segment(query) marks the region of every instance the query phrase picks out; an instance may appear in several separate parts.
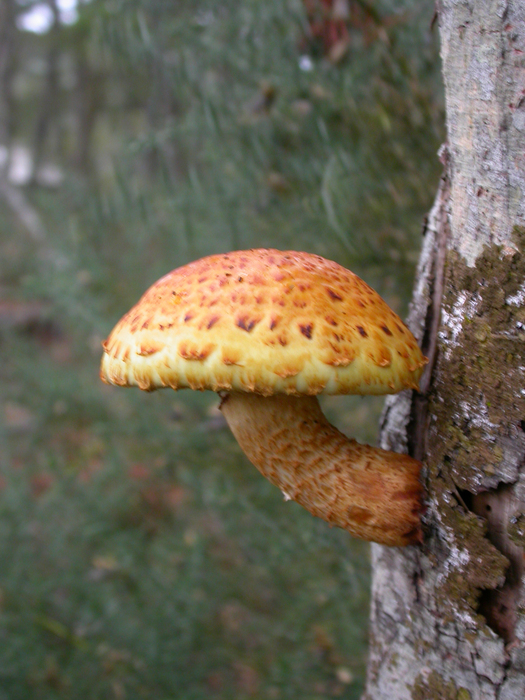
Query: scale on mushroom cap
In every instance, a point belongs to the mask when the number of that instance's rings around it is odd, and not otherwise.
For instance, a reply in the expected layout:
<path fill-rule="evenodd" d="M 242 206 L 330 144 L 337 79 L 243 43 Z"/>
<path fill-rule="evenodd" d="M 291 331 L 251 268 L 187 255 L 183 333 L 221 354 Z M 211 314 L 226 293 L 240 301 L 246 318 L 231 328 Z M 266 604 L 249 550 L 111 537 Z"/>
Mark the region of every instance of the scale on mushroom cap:
<path fill-rule="evenodd" d="M 221 408 L 230 427 L 249 460 L 290 499 L 297 501 L 312 513 L 360 538 L 398 547 L 421 541 L 422 488 L 419 479 L 421 464 L 411 457 L 360 444 L 346 437 L 325 419 L 315 395 L 321 394 L 386 394 L 416 388 L 426 362 L 411 332 L 376 292 L 352 272 L 319 256 L 301 252 L 257 249 L 207 257 L 177 269 L 157 281 L 119 322 L 105 342 L 100 377 L 107 383 L 151 391 L 159 388 L 213 390 L 222 394 Z"/>

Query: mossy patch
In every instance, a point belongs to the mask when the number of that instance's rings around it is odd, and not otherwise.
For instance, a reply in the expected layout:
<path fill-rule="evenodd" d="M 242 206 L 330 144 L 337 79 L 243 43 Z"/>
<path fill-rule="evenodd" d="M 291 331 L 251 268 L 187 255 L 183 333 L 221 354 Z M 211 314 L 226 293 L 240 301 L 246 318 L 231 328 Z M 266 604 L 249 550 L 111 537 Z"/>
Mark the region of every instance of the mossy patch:
<path fill-rule="evenodd" d="M 525 229 L 515 229 L 515 237 L 518 250 L 513 254 L 505 254 L 501 246 L 486 247 L 474 266 L 469 268 L 455 251 L 448 256 L 443 305 L 444 318 L 447 322 L 440 339 L 440 360 L 436 380 L 436 388 L 439 401 L 432 402 L 431 411 L 435 418 L 434 463 L 447 461 L 447 470 L 457 487 L 476 493 L 485 480 L 487 467 L 497 473 L 504 453 L 498 437 L 513 437 L 525 415 L 525 397 L 521 392 L 523 377 L 525 328 L 521 319 L 525 310 L 520 303 L 507 303 L 507 299 L 517 299 L 522 292 L 525 280 L 525 258 L 521 251 L 525 245 Z M 511 428 L 512 416 L 516 423 Z"/>
<path fill-rule="evenodd" d="M 450 533 L 449 549 L 444 556 L 445 575 L 440 586 L 439 602 L 443 612 L 466 608 L 475 613 L 480 591 L 501 585 L 509 561 L 487 540 L 484 521 L 463 507 L 461 491 L 474 494 L 496 488 L 499 482 L 515 482 L 523 456 L 519 451 L 523 442 L 523 420 L 525 416 L 525 396 L 522 392 L 523 381 L 525 326 L 523 297 L 525 288 L 525 229 L 516 228 L 513 234 L 517 252 L 496 245 L 485 248 L 472 268 L 455 252 L 448 252 L 445 277 L 442 326 L 438 342 L 439 354 L 429 406 L 430 424 L 428 435 L 426 462 L 429 471 L 431 496 L 440 520 L 440 532 Z M 513 533 L 523 544 L 521 524 Z"/>
<path fill-rule="evenodd" d="M 466 688 L 462 687 L 460 688 L 459 688 L 457 693 L 456 700 L 471 700 L 471 694 Z"/>
<path fill-rule="evenodd" d="M 462 687 L 458 689 L 454 681 L 444 679 L 437 671 L 432 671 L 428 674 L 419 674 L 411 688 L 413 700 L 471 700 L 471 696 L 468 690 Z"/>
<path fill-rule="evenodd" d="M 480 592 L 485 589 L 491 589 L 503 584 L 507 567 L 509 562 L 486 538 L 486 523 L 475 515 L 461 507 L 456 499 L 450 497 L 450 482 L 438 477 L 434 483 L 434 495 L 439 504 L 441 518 L 444 525 L 454 536 L 454 549 L 448 552 L 447 573 L 436 593 L 436 601 L 439 607 L 441 616 L 444 622 L 453 622 L 460 610 L 471 613 L 477 609 Z"/>

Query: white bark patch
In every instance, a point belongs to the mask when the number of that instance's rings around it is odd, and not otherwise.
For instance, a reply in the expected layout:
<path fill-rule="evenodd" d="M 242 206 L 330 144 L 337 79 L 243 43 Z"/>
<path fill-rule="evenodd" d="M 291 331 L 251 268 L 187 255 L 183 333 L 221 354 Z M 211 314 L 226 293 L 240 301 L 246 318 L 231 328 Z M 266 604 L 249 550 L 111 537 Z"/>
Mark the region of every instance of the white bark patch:
<path fill-rule="evenodd" d="M 512 120 L 514 126 L 517 130 L 521 132 L 525 132 L 525 112 L 520 111 L 515 113 Z"/>
<path fill-rule="evenodd" d="M 496 71 L 489 55 L 488 57 L 477 57 L 472 59 L 469 68 L 470 72 L 477 84 L 478 88 L 477 93 L 477 97 L 484 101 L 489 101 L 493 99 L 496 83 Z"/>
<path fill-rule="evenodd" d="M 481 398 L 474 408 L 472 405 L 465 401 L 460 401 L 460 406 L 464 418 L 467 419 L 471 426 L 479 428 L 483 431 L 492 442 L 494 442 L 494 431 L 498 428 L 498 424 L 491 422 L 489 418 L 489 412 L 484 398 Z"/>
<path fill-rule="evenodd" d="M 447 360 L 450 359 L 452 352 L 458 345 L 458 339 L 463 329 L 465 319 L 473 317 L 477 312 L 481 302 L 481 298 L 479 294 L 471 295 L 465 291 L 461 291 L 458 296 L 451 310 L 442 309 L 442 328 L 438 335 L 443 344 L 445 357 Z"/>
<path fill-rule="evenodd" d="M 505 301 L 506 304 L 514 306 L 521 307 L 525 305 L 525 283 L 523 283 L 519 290 L 513 295 L 508 296 Z"/>
<path fill-rule="evenodd" d="M 463 569 L 468 564 L 470 560 L 470 556 L 469 552 L 465 549 L 459 549 L 454 543 L 449 552 L 449 557 L 446 563 L 445 570 L 445 575 L 449 573 L 451 570 L 458 569 Z"/>

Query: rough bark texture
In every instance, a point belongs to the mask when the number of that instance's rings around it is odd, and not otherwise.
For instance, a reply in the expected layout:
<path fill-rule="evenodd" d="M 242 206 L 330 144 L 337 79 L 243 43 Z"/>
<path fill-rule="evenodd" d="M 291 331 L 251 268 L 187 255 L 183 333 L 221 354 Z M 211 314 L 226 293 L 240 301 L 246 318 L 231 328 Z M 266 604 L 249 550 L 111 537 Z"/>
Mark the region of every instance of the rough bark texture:
<path fill-rule="evenodd" d="M 427 223 L 409 324 L 431 360 L 418 397 L 407 392 L 387 402 L 383 418 L 381 447 L 409 452 L 424 459 L 428 498 L 424 546 L 400 550 L 373 545 L 373 578 L 370 658 L 366 700 L 417 700 L 523 700 L 525 696 L 525 592 L 524 569 L 525 521 L 525 254 L 525 3 L 521 0 L 442 0 L 438 5 L 447 111 L 448 141 L 442 152 L 445 174 Z"/>

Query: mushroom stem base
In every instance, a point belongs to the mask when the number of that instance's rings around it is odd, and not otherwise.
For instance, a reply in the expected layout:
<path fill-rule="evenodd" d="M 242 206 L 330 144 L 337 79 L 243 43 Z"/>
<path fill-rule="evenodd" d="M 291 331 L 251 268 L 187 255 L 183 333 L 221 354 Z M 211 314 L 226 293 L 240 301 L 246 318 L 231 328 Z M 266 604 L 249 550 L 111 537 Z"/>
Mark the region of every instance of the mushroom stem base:
<path fill-rule="evenodd" d="M 362 539 L 392 546 L 402 546 L 423 541 L 420 518 L 422 508 L 422 486 L 419 479 L 421 463 L 411 457 L 360 444 L 349 439 L 327 421 L 316 397 L 294 397 L 283 395 L 267 397 L 233 391 L 222 400 L 221 409 L 234 435 L 248 458 L 267 479 L 282 491 L 286 499 L 296 501 L 314 515 Z"/>

